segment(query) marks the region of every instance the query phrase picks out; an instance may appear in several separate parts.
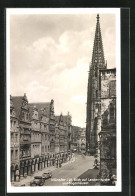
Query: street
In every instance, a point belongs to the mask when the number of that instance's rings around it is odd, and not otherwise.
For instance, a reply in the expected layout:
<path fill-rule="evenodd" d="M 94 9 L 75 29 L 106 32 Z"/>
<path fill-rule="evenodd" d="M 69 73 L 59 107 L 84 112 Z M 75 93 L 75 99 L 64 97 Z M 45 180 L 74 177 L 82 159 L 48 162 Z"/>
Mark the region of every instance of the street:
<path fill-rule="evenodd" d="M 75 154 L 73 158 L 69 161 L 65 163 L 63 163 L 61 168 L 56 168 L 56 166 L 53 166 L 46 168 L 43 170 L 37 172 L 32 176 L 26 176 L 28 177 L 23 179 L 19 182 L 13 182 L 12 185 L 15 186 L 21 186 L 25 184 L 25 186 L 30 186 L 30 182 L 34 179 L 34 176 L 42 176 L 43 173 L 48 171 L 49 169 L 52 173 L 52 178 L 46 179 L 44 186 L 68 186 L 70 182 L 76 181 L 78 177 L 84 175 L 89 170 L 93 168 L 94 158 L 93 156 L 88 156 Z"/>
<path fill-rule="evenodd" d="M 71 182 L 75 180 L 78 177 L 89 169 L 92 169 L 93 167 L 94 157 L 90 156 L 79 155 L 75 155 L 72 162 L 64 163 L 61 168 L 57 168 L 56 170 L 52 171 L 52 178 L 48 179 L 45 183 L 44 186 L 67 186 L 69 182 Z"/>

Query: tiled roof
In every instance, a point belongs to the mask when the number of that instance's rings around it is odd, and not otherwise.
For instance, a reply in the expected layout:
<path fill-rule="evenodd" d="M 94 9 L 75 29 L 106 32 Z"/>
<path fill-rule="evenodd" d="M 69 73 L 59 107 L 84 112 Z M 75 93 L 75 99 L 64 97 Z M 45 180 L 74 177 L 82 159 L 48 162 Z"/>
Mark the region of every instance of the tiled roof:
<path fill-rule="evenodd" d="M 15 110 L 17 119 L 18 118 L 19 118 L 20 113 L 21 109 L 23 96 L 12 96 L 12 100 Z"/>
<path fill-rule="evenodd" d="M 36 106 L 37 110 L 38 108 L 39 120 L 41 119 L 42 111 L 45 107 L 46 109 L 46 113 L 48 118 L 49 118 L 50 112 L 50 102 L 38 102 L 40 103 L 36 102 L 38 103 L 34 102 L 36 103 L 29 103 L 30 113 L 30 115 L 32 115 L 32 111 L 34 106 Z"/>

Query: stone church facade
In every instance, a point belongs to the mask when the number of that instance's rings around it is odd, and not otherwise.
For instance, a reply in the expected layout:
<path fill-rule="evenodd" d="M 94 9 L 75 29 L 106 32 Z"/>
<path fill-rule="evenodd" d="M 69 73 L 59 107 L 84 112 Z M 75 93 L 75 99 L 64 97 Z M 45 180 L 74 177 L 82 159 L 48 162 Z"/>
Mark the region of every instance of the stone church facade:
<path fill-rule="evenodd" d="M 95 36 L 94 44 L 93 49 L 92 60 L 90 66 L 88 82 L 87 97 L 87 110 L 86 129 L 86 145 L 87 153 L 90 154 L 95 154 L 98 146 L 98 142 L 99 140 L 98 135 L 101 130 L 100 131 L 101 123 L 101 101 L 100 97 L 99 80 L 99 70 L 101 69 L 105 69 L 107 68 L 107 64 L 105 63 L 103 47 L 102 40 L 100 25 L 99 19 L 99 15 L 97 15 L 97 20 Z"/>
<path fill-rule="evenodd" d="M 97 20 L 95 36 L 94 44 L 93 49 L 92 60 L 90 66 L 89 76 L 88 80 L 87 101 L 87 108 L 86 131 L 86 144 L 87 154 L 92 155 L 97 155 L 100 159 L 100 170 L 99 174 L 102 179 L 110 178 L 111 175 L 116 174 L 116 116 L 116 69 L 108 69 L 104 58 L 104 54 L 102 40 L 101 31 L 100 26 L 99 15 L 97 15 Z"/>

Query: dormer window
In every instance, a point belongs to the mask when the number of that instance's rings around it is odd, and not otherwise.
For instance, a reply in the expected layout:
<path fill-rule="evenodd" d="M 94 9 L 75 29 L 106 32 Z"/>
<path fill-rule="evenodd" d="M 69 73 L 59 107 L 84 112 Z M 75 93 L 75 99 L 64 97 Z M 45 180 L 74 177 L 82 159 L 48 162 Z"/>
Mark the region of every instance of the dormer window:
<path fill-rule="evenodd" d="M 24 112 L 22 112 L 22 119 L 24 119 Z"/>

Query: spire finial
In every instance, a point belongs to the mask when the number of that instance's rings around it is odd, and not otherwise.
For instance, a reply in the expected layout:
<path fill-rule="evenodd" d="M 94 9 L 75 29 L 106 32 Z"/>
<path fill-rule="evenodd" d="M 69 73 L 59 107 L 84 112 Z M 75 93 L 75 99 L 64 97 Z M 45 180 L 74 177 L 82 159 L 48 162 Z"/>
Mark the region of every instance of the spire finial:
<path fill-rule="evenodd" d="M 100 18 L 98 13 L 97 15 L 96 19 L 97 17 L 97 21 L 98 23 Z"/>

